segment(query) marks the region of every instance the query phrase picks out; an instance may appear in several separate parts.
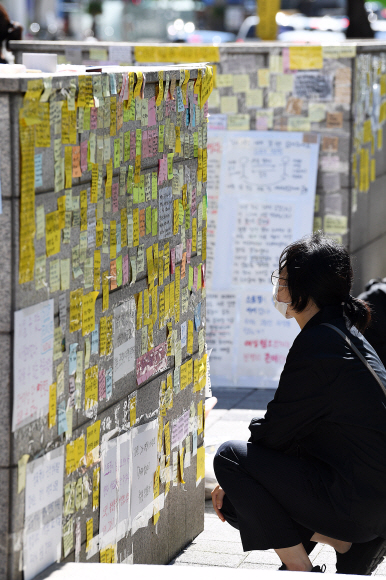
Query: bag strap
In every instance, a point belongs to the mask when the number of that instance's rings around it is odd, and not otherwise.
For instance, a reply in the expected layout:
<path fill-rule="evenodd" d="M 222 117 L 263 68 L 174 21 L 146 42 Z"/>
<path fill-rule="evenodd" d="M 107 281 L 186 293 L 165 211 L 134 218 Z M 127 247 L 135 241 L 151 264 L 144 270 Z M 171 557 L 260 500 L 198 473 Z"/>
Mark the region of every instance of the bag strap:
<path fill-rule="evenodd" d="M 321 324 L 331 328 L 336 331 L 340 335 L 341 335 L 355 353 L 364 364 L 371 373 L 381 388 L 386 397 L 386 389 L 383 383 L 378 375 L 374 370 L 369 363 L 347 336 L 347 335 L 335 326 L 331 324 L 327 323 L 323 323 Z"/>

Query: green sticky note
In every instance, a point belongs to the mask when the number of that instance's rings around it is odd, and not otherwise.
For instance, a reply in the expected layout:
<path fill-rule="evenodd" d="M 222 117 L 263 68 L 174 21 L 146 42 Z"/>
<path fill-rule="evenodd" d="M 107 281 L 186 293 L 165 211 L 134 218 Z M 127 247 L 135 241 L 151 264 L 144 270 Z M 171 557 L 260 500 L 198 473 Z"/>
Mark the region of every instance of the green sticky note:
<path fill-rule="evenodd" d="M 165 126 L 160 124 L 159 129 L 158 150 L 158 152 L 163 152 L 164 150 L 164 132 Z"/>
<path fill-rule="evenodd" d="M 122 285 L 122 255 L 121 255 L 117 257 L 116 262 L 116 267 L 117 285 L 118 287 Z"/>
<path fill-rule="evenodd" d="M 198 134 L 196 131 L 193 135 L 194 139 L 194 156 L 195 158 L 198 157 Z"/>
<path fill-rule="evenodd" d="M 189 266 L 189 271 L 188 284 L 188 288 L 191 290 L 193 286 L 193 271 L 194 271 L 192 266 Z"/>
<path fill-rule="evenodd" d="M 114 140 L 114 168 L 118 168 L 120 165 L 120 140 L 119 138 Z"/>
<path fill-rule="evenodd" d="M 174 153 L 172 152 L 173 153 L 168 153 L 167 159 L 168 165 L 168 178 L 169 180 L 173 179 L 173 163 Z"/>
<path fill-rule="evenodd" d="M 207 197 L 206 193 L 203 197 L 203 219 L 206 220 L 207 218 Z"/>
<path fill-rule="evenodd" d="M 91 109 L 87 107 L 84 109 L 83 128 L 85 132 L 90 130 L 90 115 Z"/>
<path fill-rule="evenodd" d="M 127 186 L 127 191 L 129 194 L 133 193 L 133 181 L 134 175 L 133 166 L 129 165 L 128 167 Z"/>
<path fill-rule="evenodd" d="M 157 199 L 157 172 L 152 172 L 152 199 L 155 200 Z"/>
<path fill-rule="evenodd" d="M 185 228 L 186 230 L 190 229 L 190 208 L 188 207 L 186 207 L 185 214 Z"/>
<path fill-rule="evenodd" d="M 146 207 L 146 235 L 150 234 L 151 232 L 152 227 L 151 214 L 151 206 L 147 206 L 149 207 Z"/>
<path fill-rule="evenodd" d="M 134 204 L 138 204 L 139 202 L 139 186 L 138 184 L 134 184 L 133 189 L 133 202 Z"/>
<path fill-rule="evenodd" d="M 179 225 L 182 225 L 184 220 L 184 208 L 183 210 L 182 200 L 179 200 Z"/>
<path fill-rule="evenodd" d="M 126 131 L 124 134 L 124 160 L 125 162 L 129 160 L 130 158 L 130 131 Z"/>
<path fill-rule="evenodd" d="M 157 208 L 153 208 L 152 213 L 152 236 L 157 236 L 157 229 L 158 217 L 158 213 Z"/>
<path fill-rule="evenodd" d="M 144 175 L 142 175 L 140 176 L 139 193 L 139 203 L 141 203 L 145 202 L 145 190 L 144 179 Z"/>

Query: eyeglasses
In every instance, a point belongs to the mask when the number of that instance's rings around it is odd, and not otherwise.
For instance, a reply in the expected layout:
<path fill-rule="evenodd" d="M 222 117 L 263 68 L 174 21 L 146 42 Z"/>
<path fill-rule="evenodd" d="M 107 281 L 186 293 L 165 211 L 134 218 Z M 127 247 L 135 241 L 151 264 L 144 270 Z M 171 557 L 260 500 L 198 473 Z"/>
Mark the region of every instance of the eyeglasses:
<path fill-rule="evenodd" d="M 276 285 L 278 280 L 287 282 L 287 279 L 280 277 L 278 268 L 271 274 L 271 281 L 272 285 Z M 288 287 L 288 285 L 281 285 L 279 282 L 278 286 L 281 287 Z"/>

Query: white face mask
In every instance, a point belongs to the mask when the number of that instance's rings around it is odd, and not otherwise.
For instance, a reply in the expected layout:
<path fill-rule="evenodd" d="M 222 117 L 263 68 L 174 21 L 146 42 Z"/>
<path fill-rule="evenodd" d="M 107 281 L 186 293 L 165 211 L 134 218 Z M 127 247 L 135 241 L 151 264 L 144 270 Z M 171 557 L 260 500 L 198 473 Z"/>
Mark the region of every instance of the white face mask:
<path fill-rule="evenodd" d="M 273 287 L 273 295 L 274 305 L 277 310 L 286 318 L 289 319 L 294 317 L 288 313 L 287 311 L 288 309 L 288 305 L 292 303 L 279 302 L 277 299 L 279 287 L 279 279 L 277 278 L 274 286 Z"/>

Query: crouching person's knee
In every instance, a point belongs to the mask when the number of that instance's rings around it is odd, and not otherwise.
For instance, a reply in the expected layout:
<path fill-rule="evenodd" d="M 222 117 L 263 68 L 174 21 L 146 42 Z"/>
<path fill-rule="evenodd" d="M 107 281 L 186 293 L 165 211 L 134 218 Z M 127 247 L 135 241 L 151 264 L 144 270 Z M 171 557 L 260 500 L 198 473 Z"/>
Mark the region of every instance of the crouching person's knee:
<path fill-rule="evenodd" d="M 214 470 L 217 480 L 219 480 L 219 477 L 222 471 L 226 467 L 229 462 L 229 459 L 234 459 L 234 454 L 232 446 L 232 441 L 228 441 L 221 444 L 218 449 L 214 457 L 213 464 Z"/>

